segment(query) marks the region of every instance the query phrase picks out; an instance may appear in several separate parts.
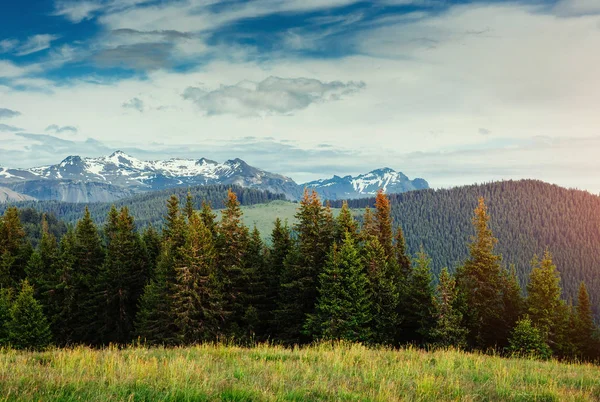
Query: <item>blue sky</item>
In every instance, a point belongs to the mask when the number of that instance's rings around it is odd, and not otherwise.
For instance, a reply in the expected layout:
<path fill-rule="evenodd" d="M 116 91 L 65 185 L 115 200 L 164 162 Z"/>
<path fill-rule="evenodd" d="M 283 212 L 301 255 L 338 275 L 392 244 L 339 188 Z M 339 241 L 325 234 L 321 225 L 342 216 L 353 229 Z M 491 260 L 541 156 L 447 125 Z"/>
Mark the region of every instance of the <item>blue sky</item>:
<path fill-rule="evenodd" d="M 3 2 L 0 15 L 0 166 L 23 167 L 57 162 L 69 154 L 96 156 L 120 147 L 141 158 L 189 157 L 221 160 L 240 157 L 259 167 L 285 174 L 300 182 L 338 174 L 354 174 L 385 166 L 427 179 L 438 187 L 501 179 L 530 177 L 600 192 L 598 178 L 600 142 L 598 106 L 600 49 L 600 0 L 497 1 L 393 0 L 365 1 L 341 0 L 26 0 Z"/>

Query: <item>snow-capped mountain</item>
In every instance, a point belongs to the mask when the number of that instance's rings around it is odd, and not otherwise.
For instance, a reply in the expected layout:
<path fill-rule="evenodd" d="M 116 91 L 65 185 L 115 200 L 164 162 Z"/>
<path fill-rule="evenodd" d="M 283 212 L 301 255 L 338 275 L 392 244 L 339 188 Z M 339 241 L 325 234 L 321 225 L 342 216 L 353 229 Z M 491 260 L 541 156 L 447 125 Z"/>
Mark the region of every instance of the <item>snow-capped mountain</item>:
<path fill-rule="evenodd" d="M 414 190 L 430 188 L 426 180 L 418 178 L 411 180 L 405 175 L 390 168 L 383 168 L 353 177 L 349 175 L 344 177 L 334 176 L 329 179 L 323 179 L 305 183 L 306 187 L 314 188 L 318 192 L 325 198 L 334 199 L 361 198 L 374 196 L 381 189 L 387 193 L 400 193 Z"/>
<path fill-rule="evenodd" d="M 409 180 L 405 175 L 388 168 L 376 170 L 356 177 L 347 176 L 315 181 L 300 185 L 288 177 L 259 169 L 249 165 L 241 159 L 228 160 L 222 163 L 203 158 L 199 159 L 176 159 L 145 161 L 135 158 L 119 150 L 110 155 L 94 158 L 83 158 L 79 156 L 69 156 L 58 164 L 27 169 L 0 168 L 0 186 L 8 188 L 20 194 L 40 200 L 58 200 L 72 202 L 108 202 L 137 193 L 186 186 L 221 184 L 255 188 L 285 195 L 292 201 L 300 198 L 305 187 L 313 188 L 325 199 L 360 198 L 374 195 L 381 188 L 388 193 L 428 188 L 427 182 L 422 179 Z"/>
<path fill-rule="evenodd" d="M 142 161 L 119 150 L 110 155 L 97 158 L 82 158 L 78 156 L 69 156 L 58 164 L 21 170 L 0 168 L 0 183 L 12 188 L 18 187 L 23 190 L 21 182 L 47 180 L 47 184 L 67 181 L 91 183 L 100 183 L 125 189 L 135 192 L 158 190 L 180 186 L 219 184 L 233 184 L 245 187 L 253 187 L 277 193 L 283 193 L 291 199 L 296 199 L 300 193 L 298 185 L 290 178 L 252 167 L 239 158 L 220 163 L 203 158 L 198 160 L 188 159 L 173 159 L 153 161 Z M 62 199 L 70 199 L 62 192 Z M 110 197 L 98 196 L 103 200 Z M 91 202 L 98 197 L 92 197 Z M 77 200 L 82 198 L 78 195 Z"/>

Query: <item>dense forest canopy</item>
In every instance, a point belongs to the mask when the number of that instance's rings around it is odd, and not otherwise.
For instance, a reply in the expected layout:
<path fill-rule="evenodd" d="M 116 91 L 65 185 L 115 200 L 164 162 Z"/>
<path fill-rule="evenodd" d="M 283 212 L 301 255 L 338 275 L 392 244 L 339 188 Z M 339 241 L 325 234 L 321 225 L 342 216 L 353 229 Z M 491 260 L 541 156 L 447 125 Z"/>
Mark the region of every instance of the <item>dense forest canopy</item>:
<path fill-rule="evenodd" d="M 162 233 L 151 226 L 140 232 L 128 207 L 111 207 L 102 226 L 96 225 L 87 207 L 75 226 L 64 231 L 55 221 L 28 211 L 30 222 L 41 216 L 37 245 L 28 239 L 18 208 L 8 207 L 0 220 L 0 343 L 19 348 L 41 349 L 50 344 L 62 345 L 85 344 L 89 345 L 126 344 L 138 338 L 149 344 L 182 345 L 225 339 L 244 344 L 267 340 L 288 345 L 303 344 L 318 340 L 345 340 L 396 346 L 408 344 L 450 346 L 519 355 L 597 360 L 600 356 L 600 341 L 586 282 L 580 282 L 576 298 L 567 301 L 562 294 L 562 277 L 549 248 L 533 258 L 524 296 L 516 270 L 505 267 L 498 252 L 492 216 L 483 197 L 478 197 L 470 214 L 471 238 L 463 244 L 469 253 L 453 275 L 444 268 L 436 285 L 426 245 L 415 254 L 409 253 L 404 235 L 411 229 L 393 228 L 394 203 L 380 191 L 372 208 L 367 207 L 359 224 L 346 202 L 342 204 L 340 214 L 335 218 L 329 205 L 323 205 L 316 192 L 307 190 L 298 206 L 295 224 L 291 228 L 276 218 L 268 247 L 262 240 L 259 232 L 244 225 L 238 197 L 232 190 L 227 193 L 219 221 L 208 202 L 198 203 L 190 191 L 183 202 L 174 194 L 167 202 Z"/>
<path fill-rule="evenodd" d="M 437 276 L 445 266 L 453 271 L 465 261 L 468 256 L 467 243 L 473 233 L 471 217 L 479 197 L 484 197 L 491 216 L 490 226 L 498 240 L 497 252 L 502 256 L 502 264 L 508 267 L 514 263 L 521 286 L 525 288 L 531 269 L 531 261 L 534 254 L 542 254 L 546 248 L 552 251 L 554 260 L 561 274 L 564 298 L 576 300 L 581 281 L 587 283 L 597 315 L 600 304 L 600 203 L 600 197 L 584 191 L 572 190 L 534 180 L 506 181 L 437 190 L 425 190 L 389 195 L 394 224 L 403 227 L 409 252 L 414 255 L 422 245 L 432 259 L 432 269 Z M 348 200 L 350 208 L 362 208 L 374 205 L 375 199 Z M 332 206 L 340 207 L 342 203 L 333 201 Z"/>

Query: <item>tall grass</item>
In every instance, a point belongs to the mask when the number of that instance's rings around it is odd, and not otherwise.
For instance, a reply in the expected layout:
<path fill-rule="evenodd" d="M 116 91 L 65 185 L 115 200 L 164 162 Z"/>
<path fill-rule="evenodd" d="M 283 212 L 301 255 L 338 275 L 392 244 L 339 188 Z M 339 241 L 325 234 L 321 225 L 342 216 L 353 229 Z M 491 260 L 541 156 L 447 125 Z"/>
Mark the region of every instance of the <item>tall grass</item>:
<path fill-rule="evenodd" d="M 253 348 L 219 345 L 204 345 L 174 349 L 134 347 L 122 349 L 114 348 L 95 350 L 83 347 L 34 353 L 0 350 L 0 400 L 9 401 L 151 401 L 309 401 L 313 400 L 342 401 L 581 401 L 600 400 L 600 368 L 593 366 L 495 357 L 452 350 L 426 351 L 410 348 L 399 351 L 348 344 L 324 344 L 304 348 L 288 349 L 276 346 L 260 345 Z"/>

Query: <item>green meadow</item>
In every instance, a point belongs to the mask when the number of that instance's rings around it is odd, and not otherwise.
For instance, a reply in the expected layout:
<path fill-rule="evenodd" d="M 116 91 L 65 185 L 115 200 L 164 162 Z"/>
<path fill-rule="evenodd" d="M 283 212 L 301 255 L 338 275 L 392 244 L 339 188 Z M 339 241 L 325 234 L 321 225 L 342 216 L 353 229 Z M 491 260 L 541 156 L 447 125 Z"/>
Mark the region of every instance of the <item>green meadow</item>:
<path fill-rule="evenodd" d="M 600 400 L 600 367 L 591 365 L 504 358 L 449 350 L 427 351 L 410 348 L 398 350 L 370 348 L 355 344 L 328 344 L 292 349 L 275 346 L 261 345 L 251 348 L 209 344 L 183 348 L 146 348 L 142 347 L 95 349 L 80 347 L 72 349 L 54 349 L 43 352 L 21 352 L 7 349 L 0 351 L 0 400 L 7 401 L 327 401 L 589 401 Z"/>

